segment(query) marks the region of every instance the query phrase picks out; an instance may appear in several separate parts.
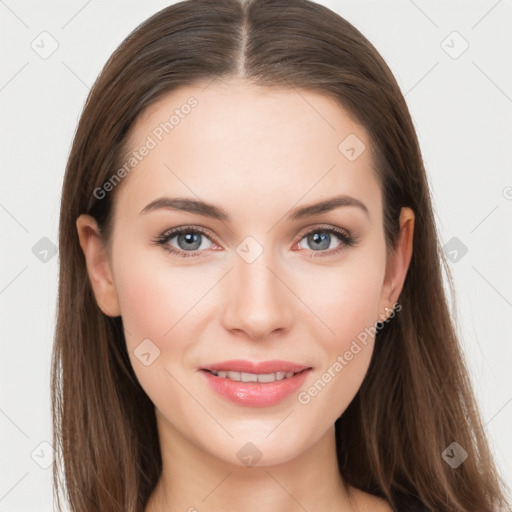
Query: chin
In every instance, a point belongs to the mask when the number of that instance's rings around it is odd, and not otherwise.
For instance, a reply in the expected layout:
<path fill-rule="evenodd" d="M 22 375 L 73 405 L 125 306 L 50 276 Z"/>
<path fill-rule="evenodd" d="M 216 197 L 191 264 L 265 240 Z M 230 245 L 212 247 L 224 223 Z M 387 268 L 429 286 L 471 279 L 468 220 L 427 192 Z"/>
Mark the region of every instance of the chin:
<path fill-rule="evenodd" d="M 308 447 L 306 440 L 313 444 L 314 440 L 309 436 L 303 436 L 292 435 L 289 431 L 283 430 L 278 436 L 277 431 L 271 431 L 276 427 L 275 423 L 271 428 L 265 429 L 265 433 L 260 429 L 254 430 L 254 436 L 245 434 L 241 436 L 237 435 L 226 443 L 220 443 L 214 447 L 204 446 L 213 456 L 226 462 L 241 467 L 269 467 L 287 463 L 300 456 Z M 268 432 L 273 432 L 270 435 L 267 439 Z"/>

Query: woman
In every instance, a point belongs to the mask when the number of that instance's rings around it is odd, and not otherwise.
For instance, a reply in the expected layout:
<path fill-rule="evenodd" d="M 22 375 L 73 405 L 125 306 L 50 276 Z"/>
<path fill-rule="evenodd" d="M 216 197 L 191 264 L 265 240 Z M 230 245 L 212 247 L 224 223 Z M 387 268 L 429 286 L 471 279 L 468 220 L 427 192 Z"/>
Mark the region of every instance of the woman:
<path fill-rule="evenodd" d="M 73 511 L 254 510 L 493 511 L 505 505 L 504 486 L 493 463 L 447 305 L 441 273 L 443 258 L 438 242 L 425 172 L 413 124 L 397 82 L 376 50 L 350 23 L 326 8 L 307 0 L 287 1 L 188 0 L 163 9 L 138 27 L 112 55 L 91 91 L 79 123 L 64 178 L 60 223 L 60 274 L 58 316 L 53 363 L 54 444 L 63 465 L 64 490 Z"/>

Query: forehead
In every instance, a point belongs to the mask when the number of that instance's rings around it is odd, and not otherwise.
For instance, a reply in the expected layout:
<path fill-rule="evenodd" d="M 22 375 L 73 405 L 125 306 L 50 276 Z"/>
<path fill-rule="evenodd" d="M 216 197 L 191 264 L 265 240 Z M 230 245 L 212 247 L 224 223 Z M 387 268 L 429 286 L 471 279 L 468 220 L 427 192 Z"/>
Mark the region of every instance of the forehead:
<path fill-rule="evenodd" d="M 303 199 L 304 203 L 339 193 L 357 195 L 362 201 L 380 204 L 380 191 L 373 169 L 368 136 L 364 128 L 355 121 L 341 105 L 329 96 L 311 90 L 260 87 L 240 80 L 216 80 L 208 85 L 194 85 L 183 87 L 166 94 L 139 116 L 131 130 L 125 164 L 131 155 L 133 166 L 120 187 L 119 207 L 138 208 L 137 213 L 150 201 L 164 195 L 194 197 L 225 205 L 231 200 L 243 203 L 246 208 L 272 204 L 291 207 Z M 133 155 L 134 151 L 140 154 L 135 162 Z"/>

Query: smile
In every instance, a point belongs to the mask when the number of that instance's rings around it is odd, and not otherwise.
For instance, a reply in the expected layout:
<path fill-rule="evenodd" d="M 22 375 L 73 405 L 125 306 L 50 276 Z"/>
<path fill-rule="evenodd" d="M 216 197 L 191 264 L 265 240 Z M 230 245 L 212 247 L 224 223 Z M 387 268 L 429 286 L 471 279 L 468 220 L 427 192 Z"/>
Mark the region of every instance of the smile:
<path fill-rule="evenodd" d="M 306 368 L 297 372 L 291 371 L 286 372 L 258 373 L 202 369 L 199 373 L 203 375 L 208 385 L 216 394 L 232 403 L 239 405 L 253 407 L 269 407 L 284 401 L 300 388 L 311 371 L 311 368 Z"/>
<path fill-rule="evenodd" d="M 226 371 L 210 371 L 219 378 L 226 378 L 238 382 L 255 382 L 266 383 L 278 381 L 285 379 L 288 379 L 301 372 L 281 372 L 258 374 L 244 372 Z"/>

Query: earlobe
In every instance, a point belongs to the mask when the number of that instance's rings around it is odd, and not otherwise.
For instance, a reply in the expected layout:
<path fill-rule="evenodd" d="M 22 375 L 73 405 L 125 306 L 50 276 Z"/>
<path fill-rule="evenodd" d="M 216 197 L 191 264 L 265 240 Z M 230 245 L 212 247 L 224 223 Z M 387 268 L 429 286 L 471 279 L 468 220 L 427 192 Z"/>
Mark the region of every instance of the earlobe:
<path fill-rule="evenodd" d="M 386 274 L 382 294 L 382 299 L 383 306 L 391 307 L 397 301 L 403 287 L 412 256 L 413 246 L 414 226 L 415 214 L 410 208 L 404 207 L 401 210 L 399 222 L 400 226 L 399 240 L 396 249 L 387 262 L 386 269 Z"/>
<path fill-rule="evenodd" d="M 106 248 L 100 234 L 96 220 L 90 215 L 83 214 L 77 218 L 76 223 L 80 245 L 85 257 L 88 275 L 97 303 L 99 307 L 105 315 L 112 317 L 120 316 L 120 308 L 116 290 Z"/>

